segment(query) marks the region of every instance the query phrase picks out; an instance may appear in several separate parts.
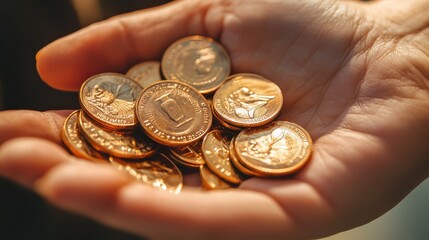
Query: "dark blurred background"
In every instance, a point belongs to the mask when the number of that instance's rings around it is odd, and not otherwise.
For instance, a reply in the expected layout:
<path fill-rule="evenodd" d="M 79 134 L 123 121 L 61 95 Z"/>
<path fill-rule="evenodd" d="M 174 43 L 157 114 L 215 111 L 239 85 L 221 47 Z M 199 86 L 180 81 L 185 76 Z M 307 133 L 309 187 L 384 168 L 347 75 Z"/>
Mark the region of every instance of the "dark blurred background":
<path fill-rule="evenodd" d="M 94 22 L 102 20 L 118 14 L 155 6 L 168 2 L 167 0 L 43 0 L 17 0 L 0 0 L 0 110 L 19 109 L 45 110 L 56 109 L 78 109 L 77 93 L 62 92 L 52 89 L 39 79 L 35 66 L 35 56 L 37 51 L 49 43 Z M 42 239 L 46 240 L 69 239 L 91 239 L 120 240 L 141 239 L 135 236 L 103 226 L 90 220 L 58 209 L 53 207 L 35 194 L 7 180 L 0 178 L 0 240 L 30 240 Z"/>

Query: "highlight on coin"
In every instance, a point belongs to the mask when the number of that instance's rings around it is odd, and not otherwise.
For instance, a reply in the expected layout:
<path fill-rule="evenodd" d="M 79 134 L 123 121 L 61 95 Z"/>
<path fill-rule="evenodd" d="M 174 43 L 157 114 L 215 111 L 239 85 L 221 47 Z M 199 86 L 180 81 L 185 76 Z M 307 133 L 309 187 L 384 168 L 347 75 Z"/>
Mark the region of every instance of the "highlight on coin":
<path fill-rule="evenodd" d="M 112 73 L 104 73 L 93 76 L 83 83 L 80 90 L 79 98 L 82 109 L 86 114 L 100 125 L 114 130 L 125 129 L 132 129 L 137 123 L 134 114 L 134 109 L 135 101 L 143 88 L 138 83 L 122 74 Z"/>
<path fill-rule="evenodd" d="M 227 80 L 215 93 L 213 97 L 213 111 L 215 115 L 221 123 L 224 122 L 233 126 L 241 128 L 262 126 L 274 120 L 280 113 L 283 103 L 283 96 L 280 88 L 273 82 L 259 75 L 244 73 L 231 75 Z"/>
<path fill-rule="evenodd" d="M 176 81 L 165 80 L 154 83 L 143 90 L 136 104 L 135 114 L 141 127 L 146 134 L 155 141 L 161 144 L 173 147 L 177 147 L 189 145 L 196 142 L 204 137 L 209 130 L 212 124 L 212 114 L 208 103 L 204 96 L 192 87 L 184 83 Z"/>
<path fill-rule="evenodd" d="M 230 60 L 227 52 L 221 45 L 210 38 L 199 36 L 191 36 L 175 41 L 165 52 L 161 62 L 156 60 L 141 62 L 131 67 L 126 74 L 114 73 L 104 73 L 93 76 L 82 84 L 79 94 L 81 109 L 74 112 L 65 120 L 61 133 L 62 140 L 71 153 L 83 159 L 95 162 L 108 164 L 133 178 L 138 182 L 175 194 L 181 191 L 183 184 L 183 173 L 199 173 L 202 190 L 217 190 L 234 188 L 250 177 L 272 177 L 276 178 L 293 174 L 303 168 L 310 159 L 313 147 L 310 135 L 304 128 L 294 123 L 276 120 L 282 108 L 283 102 L 283 95 L 280 88 L 272 81 L 260 75 L 249 73 L 240 73 L 230 76 Z"/>
<path fill-rule="evenodd" d="M 178 40 L 169 46 L 163 55 L 161 64 L 162 72 L 166 79 L 181 81 L 190 85 L 197 89 L 200 93 L 205 94 L 213 92 L 223 83 L 230 72 L 231 62 L 228 53 L 221 45 L 211 38 L 200 36 L 190 36 Z"/>

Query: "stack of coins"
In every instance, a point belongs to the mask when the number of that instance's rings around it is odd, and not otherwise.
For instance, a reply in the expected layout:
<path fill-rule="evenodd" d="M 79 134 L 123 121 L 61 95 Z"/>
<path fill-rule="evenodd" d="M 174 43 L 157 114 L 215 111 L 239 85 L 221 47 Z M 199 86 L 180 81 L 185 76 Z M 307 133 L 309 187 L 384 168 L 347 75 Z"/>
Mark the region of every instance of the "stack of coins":
<path fill-rule="evenodd" d="M 279 87 L 271 81 L 259 75 L 246 73 L 230 75 L 230 59 L 225 49 L 213 39 L 200 36 L 192 36 L 175 41 L 165 52 L 161 62 L 153 61 L 140 63 L 131 68 L 125 75 L 116 73 L 105 73 L 94 76 L 85 81 L 81 88 L 79 98 L 82 110 L 75 111 L 66 119 L 61 136 L 66 146 L 77 156 L 91 161 L 109 163 L 140 181 L 166 191 L 177 193 L 181 190 L 183 183 L 182 171 L 189 169 L 198 169 L 201 177 L 202 187 L 209 190 L 235 187 L 249 177 L 275 177 L 287 175 L 297 171 L 309 160 L 312 150 L 312 142 L 308 133 L 301 127 L 293 123 L 282 121 L 274 121 L 280 113 L 283 102 L 283 96 Z"/>

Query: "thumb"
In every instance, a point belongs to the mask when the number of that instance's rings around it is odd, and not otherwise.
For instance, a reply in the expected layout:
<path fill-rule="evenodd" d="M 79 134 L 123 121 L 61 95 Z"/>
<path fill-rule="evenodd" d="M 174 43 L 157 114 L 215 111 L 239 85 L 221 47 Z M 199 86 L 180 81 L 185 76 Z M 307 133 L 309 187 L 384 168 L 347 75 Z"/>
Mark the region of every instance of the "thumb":
<path fill-rule="evenodd" d="M 177 39 L 189 35 L 207 35 L 215 38 L 220 36 L 222 16 L 219 11 L 221 6 L 212 7 L 212 1 L 201 1 L 190 0 L 186 1 L 178 1 L 159 7 L 122 15 L 97 23 L 56 41 L 41 49 L 36 56 L 37 68 L 40 76 L 48 85 L 61 90 L 77 90 L 83 81 L 95 74 L 103 72 L 121 72 L 135 62 L 151 59 L 159 59 L 167 46 Z"/>

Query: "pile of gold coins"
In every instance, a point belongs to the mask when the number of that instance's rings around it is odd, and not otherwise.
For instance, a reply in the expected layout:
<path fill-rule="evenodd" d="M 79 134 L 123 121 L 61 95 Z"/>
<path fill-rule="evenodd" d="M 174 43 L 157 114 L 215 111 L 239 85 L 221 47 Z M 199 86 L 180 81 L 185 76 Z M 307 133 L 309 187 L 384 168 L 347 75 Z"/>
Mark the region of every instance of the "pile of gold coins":
<path fill-rule="evenodd" d="M 175 41 L 165 52 L 161 62 L 151 61 L 140 63 L 130 69 L 126 74 L 112 73 L 105 73 L 93 76 L 83 83 L 79 97 L 81 109 L 72 113 L 66 120 L 61 135 L 64 143 L 74 155 L 92 161 L 111 164 L 119 169 L 128 173 L 136 179 L 166 191 L 177 193 L 181 190 L 183 183 L 182 171 L 192 172 L 193 169 L 199 170 L 203 188 L 208 190 L 229 188 L 237 186 L 244 180 L 250 177 L 274 177 L 287 175 L 296 172 L 309 160 L 312 150 L 312 142 L 310 136 L 301 126 L 285 121 L 274 121 L 279 115 L 283 102 L 283 96 L 279 87 L 271 81 L 259 75 L 246 73 L 230 75 L 230 59 L 223 47 L 212 39 L 199 36 L 192 36 Z"/>

